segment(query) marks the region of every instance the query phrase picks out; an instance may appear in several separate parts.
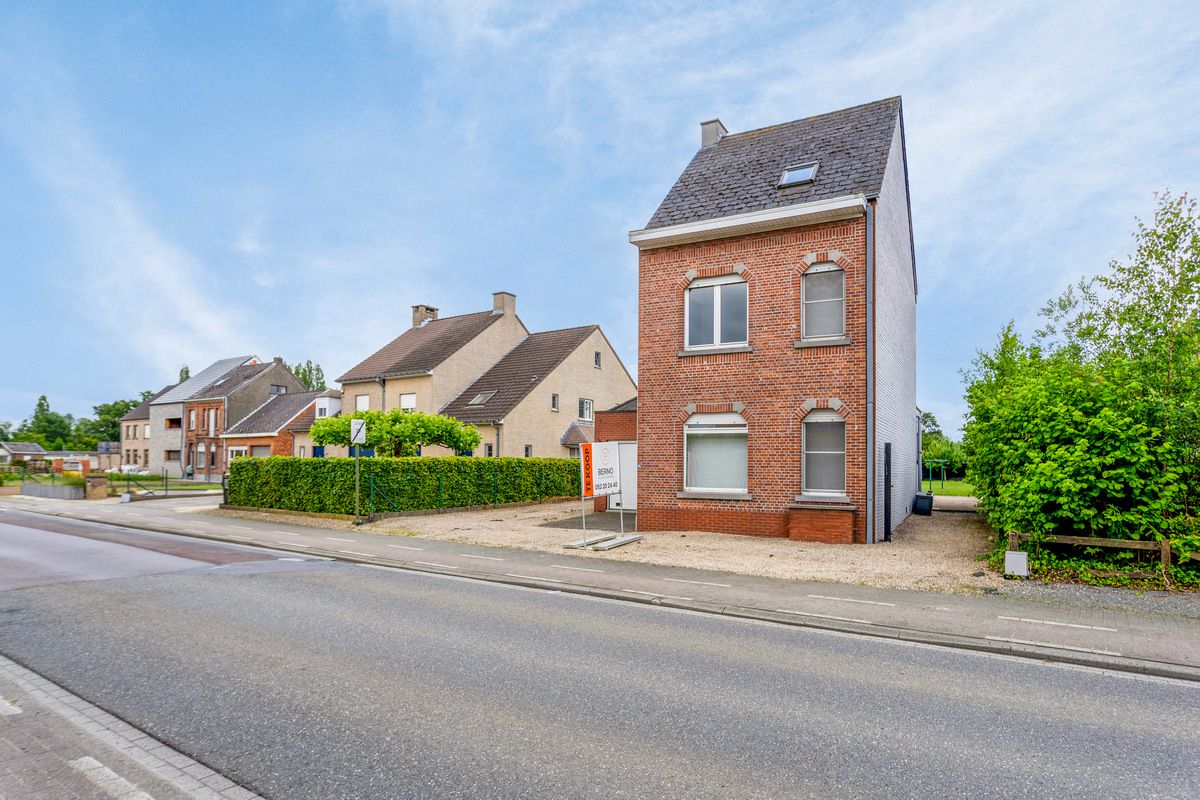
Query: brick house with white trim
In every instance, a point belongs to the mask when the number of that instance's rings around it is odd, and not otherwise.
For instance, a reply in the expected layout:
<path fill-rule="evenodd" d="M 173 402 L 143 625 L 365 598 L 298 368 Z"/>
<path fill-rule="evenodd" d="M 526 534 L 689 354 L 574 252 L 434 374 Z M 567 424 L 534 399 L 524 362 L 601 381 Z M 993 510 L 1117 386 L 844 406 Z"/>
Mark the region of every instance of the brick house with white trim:
<path fill-rule="evenodd" d="M 730 136 L 719 120 L 701 123 L 701 147 L 644 229 L 629 233 L 639 252 L 638 529 L 697 529 L 837 543 L 882 541 L 910 512 L 918 480 L 919 439 L 915 395 L 915 308 L 917 291 L 901 100 L 893 98 Z"/>

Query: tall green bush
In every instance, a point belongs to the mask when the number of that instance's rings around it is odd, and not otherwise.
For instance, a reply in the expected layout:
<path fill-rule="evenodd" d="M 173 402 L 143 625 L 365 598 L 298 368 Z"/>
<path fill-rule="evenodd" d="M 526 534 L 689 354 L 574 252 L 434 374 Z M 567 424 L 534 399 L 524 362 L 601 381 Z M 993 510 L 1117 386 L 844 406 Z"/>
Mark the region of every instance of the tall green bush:
<path fill-rule="evenodd" d="M 360 460 L 362 509 L 367 511 L 372 481 L 377 491 L 374 500 L 374 512 L 419 510 L 517 502 L 578 495 L 580 491 L 579 461 L 574 459 L 449 457 L 368 458 Z M 355 510 L 355 467 L 353 458 L 238 458 L 231 463 L 228 484 L 230 505 L 322 513 L 353 514 Z"/>

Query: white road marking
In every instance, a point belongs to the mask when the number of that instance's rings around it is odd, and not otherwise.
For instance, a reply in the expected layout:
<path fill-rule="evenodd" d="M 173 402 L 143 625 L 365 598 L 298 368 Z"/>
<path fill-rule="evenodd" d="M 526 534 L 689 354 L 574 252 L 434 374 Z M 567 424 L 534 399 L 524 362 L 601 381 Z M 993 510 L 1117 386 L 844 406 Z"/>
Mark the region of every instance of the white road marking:
<path fill-rule="evenodd" d="M 70 766 L 110 796 L 122 800 L 153 800 L 152 796 L 139 790 L 137 786 L 131 783 L 89 755 L 67 762 Z"/>
<path fill-rule="evenodd" d="M 284 531 L 271 531 L 274 533 L 282 535 L 297 536 L 301 536 L 302 534 L 294 532 Z"/>
<path fill-rule="evenodd" d="M 638 594 L 665 598 L 670 599 L 675 599 L 685 601 L 691 601 L 695 598 L 669 595 L 654 592 L 635 590 L 627 588 L 620 590 L 623 591 Z"/>
<path fill-rule="evenodd" d="M 392 544 L 385 545 L 392 548 L 401 549 L 418 551 L 422 551 L 425 549 L 423 548 Z"/>
<path fill-rule="evenodd" d="M 451 569 L 460 569 L 460 567 L 432 562 L 418 561 L 413 561 L 412 563 L 428 566 Z"/>
<path fill-rule="evenodd" d="M 816 618 L 847 622 L 852 622 L 862 624 L 873 625 L 874 623 L 868 620 L 813 613 L 787 609 L 775 609 L 779 613 L 784 613 Z"/>
<path fill-rule="evenodd" d="M 10 716 L 20 714 L 22 713 L 22 709 L 14 703 L 1 696 L 0 697 L 0 716 Z"/>
<path fill-rule="evenodd" d="M 345 554 L 350 554 L 359 556 L 370 557 L 376 557 L 374 554 L 370 554 L 356 551 L 342 550 L 338 550 L 337 552 Z"/>
<path fill-rule="evenodd" d="M 532 576 L 510 573 L 505 573 L 506 576 L 524 579 L 559 583 L 563 583 L 563 581 L 555 579 L 536 576 Z"/>
<path fill-rule="evenodd" d="M 1069 623 L 1047 620 L 1043 620 L 1013 617 L 1009 616 L 998 616 L 998 619 L 1045 625 L 1112 632 L 1118 632 L 1117 629 L 1108 627 Z"/>
<path fill-rule="evenodd" d="M 250 537 L 241 536 L 235 535 L 227 535 L 226 538 L 245 541 L 257 541 Z"/>
<path fill-rule="evenodd" d="M 350 542 L 352 543 L 356 540 L 343 538 L 334 537 L 330 537 L 326 536 L 325 539 L 330 540 L 344 542 Z"/>
<path fill-rule="evenodd" d="M 953 612 L 957 612 L 959 609 L 948 607 L 935 606 L 935 610 Z"/>
<path fill-rule="evenodd" d="M 892 607 L 897 605 L 894 603 L 847 598 L 810 594 L 806 597 L 817 599 L 830 600 L 862 604 L 867 604 Z"/>
<path fill-rule="evenodd" d="M 662 580 L 670 582 L 675 582 L 698 585 L 718 587 L 727 588 L 731 588 L 731 585 L 727 584 L 710 582 L 698 581 L 679 579 L 664 578 Z"/>
<path fill-rule="evenodd" d="M 456 555 L 463 557 L 472 558 L 476 559 L 496 561 L 503 561 L 504 559 L 497 557 L 493 557 L 478 555 L 460 553 Z"/>
<path fill-rule="evenodd" d="M 182 530 L 186 531 L 187 532 L 198 533 L 202 533 L 204 532 L 199 529 L 193 528 L 183 528 Z"/>
<path fill-rule="evenodd" d="M 1020 644 L 1059 649 L 1113 656 L 1122 656 L 1120 652 L 1089 648 L 1071 646 L 1067 645 L 1002 637 L 987 636 L 985 638 L 989 640 Z"/>
<path fill-rule="evenodd" d="M 597 573 L 603 573 L 605 570 L 578 567 L 561 565 L 556 565 L 552 564 L 548 567 L 569 570 L 590 572 Z"/>
<path fill-rule="evenodd" d="M 305 544 L 290 542 L 279 542 L 282 544 L 286 544 L 291 547 L 310 548 L 313 546 Z"/>
<path fill-rule="evenodd" d="M 247 526 L 233 525 L 229 525 L 229 527 L 236 529 L 250 531 L 254 531 L 255 529 L 251 527 Z"/>

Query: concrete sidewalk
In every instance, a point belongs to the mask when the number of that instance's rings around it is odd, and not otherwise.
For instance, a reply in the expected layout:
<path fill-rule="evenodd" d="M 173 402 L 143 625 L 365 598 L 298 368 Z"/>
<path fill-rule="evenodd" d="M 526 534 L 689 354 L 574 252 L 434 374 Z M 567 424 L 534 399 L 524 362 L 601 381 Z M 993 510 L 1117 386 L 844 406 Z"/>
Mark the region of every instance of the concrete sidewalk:
<path fill-rule="evenodd" d="M 0 507 L 252 545 L 361 563 L 444 574 L 752 619 L 1161 676 L 1200 681 L 1200 619 L 1181 615 L 1076 606 L 996 595 L 967 596 L 805 581 L 790 581 L 703 570 L 575 556 L 566 550 L 560 555 L 371 533 L 321 529 L 273 522 L 229 518 L 188 509 L 185 501 L 125 505 L 5 498 Z M 22 514 L 11 512 L 14 525 Z"/>

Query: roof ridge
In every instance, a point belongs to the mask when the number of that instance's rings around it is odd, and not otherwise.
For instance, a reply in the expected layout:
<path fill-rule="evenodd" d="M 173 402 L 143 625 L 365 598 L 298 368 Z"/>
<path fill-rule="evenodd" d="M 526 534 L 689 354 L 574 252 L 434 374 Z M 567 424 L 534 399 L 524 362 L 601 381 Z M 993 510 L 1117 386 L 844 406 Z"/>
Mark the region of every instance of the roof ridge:
<path fill-rule="evenodd" d="M 532 336 L 545 334 L 558 333 L 577 330 L 590 329 L 596 329 L 601 326 L 597 323 L 596 323 L 577 326 L 572 326 L 556 329 L 552 329 L 544 331 L 539 331 L 528 334 L 527 338 L 522 340 L 522 343 Z"/>
<path fill-rule="evenodd" d="M 846 113 L 867 107 L 881 104 L 891 101 L 901 101 L 901 95 L 888 97 L 862 103 L 852 106 L 777 123 L 726 135 L 721 138 L 718 143 L 739 137 L 779 128 L 798 123 Z"/>

